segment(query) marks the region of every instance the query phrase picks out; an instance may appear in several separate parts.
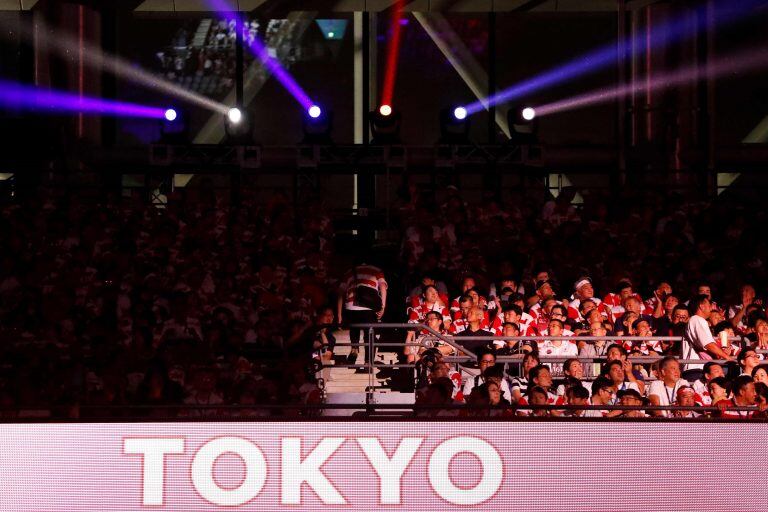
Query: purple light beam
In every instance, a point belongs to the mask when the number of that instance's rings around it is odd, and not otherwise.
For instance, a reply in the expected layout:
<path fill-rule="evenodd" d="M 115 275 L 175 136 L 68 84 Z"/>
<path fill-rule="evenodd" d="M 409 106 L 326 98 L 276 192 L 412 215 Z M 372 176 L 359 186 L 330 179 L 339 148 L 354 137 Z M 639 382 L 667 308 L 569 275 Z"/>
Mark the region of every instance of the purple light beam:
<path fill-rule="evenodd" d="M 550 86 L 556 85 L 586 74 L 600 70 L 616 64 L 619 54 L 618 42 L 613 42 L 605 46 L 598 48 L 559 67 L 508 88 L 488 98 L 481 99 L 466 106 L 467 112 L 471 115 L 491 106 L 517 99 Z M 649 43 L 651 49 L 661 47 L 690 37 L 696 34 L 698 30 L 696 24 L 687 23 L 686 18 L 705 11 L 707 5 L 701 5 L 694 12 L 682 17 L 658 24 L 653 29 Z M 722 2 L 714 5 L 713 12 L 714 25 L 723 26 L 741 19 L 754 7 L 766 0 L 738 0 L 738 2 Z M 636 55 L 642 55 L 646 50 L 646 34 L 639 34 L 634 38 L 628 38 L 624 48 L 640 48 Z"/>
<path fill-rule="evenodd" d="M 141 68 L 137 65 L 126 60 L 108 53 L 96 46 L 89 44 L 81 45 L 77 38 L 60 30 L 54 30 L 41 21 L 35 21 L 39 26 L 36 36 L 31 30 L 23 28 L 20 33 L 26 40 L 38 44 L 46 43 L 48 49 L 68 60 L 72 54 L 82 52 L 84 65 L 96 69 L 102 69 L 116 76 L 162 94 L 168 95 L 212 111 L 224 114 L 228 112 L 229 107 L 211 99 L 183 88 Z M 6 37 L 11 29 L 4 21 L 0 19 L 0 36 Z"/>
<path fill-rule="evenodd" d="M 268 49 L 258 36 L 254 40 L 250 46 L 246 45 L 256 58 L 258 58 L 267 69 L 303 107 L 305 111 L 309 109 L 314 104 L 307 94 L 282 65 L 278 60 L 269 55 Z M 227 0 L 208 0 L 208 2 L 217 13 L 223 16 L 231 16 L 237 20 L 238 26 L 245 26 L 245 21 L 235 9 L 231 6 Z"/>
<path fill-rule="evenodd" d="M 0 103 L 8 108 L 45 112 L 72 112 L 115 116 L 163 119 L 165 114 L 165 109 L 129 103 L 111 101 L 97 98 L 87 97 L 65 92 L 41 89 L 36 87 L 4 81 L 0 81 Z"/>
<path fill-rule="evenodd" d="M 768 65 L 768 53 L 763 50 L 752 50 L 716 60 L 704 70 L 697 66 L 688 66 L 667 74 L 654 76 L 650 81 L 643 80 L 637 81 L 634 85 L 629 84 L 612 88 L 603 89 L 544 105 L 534 107 L 537 116 L 544 116 L 585 107 L 610 101 L 640 91 L 648 89 L 656 90 L 686 83 L 693 80 L 710 77 L 717 77 L 730 74 L 750 71 Z"/>

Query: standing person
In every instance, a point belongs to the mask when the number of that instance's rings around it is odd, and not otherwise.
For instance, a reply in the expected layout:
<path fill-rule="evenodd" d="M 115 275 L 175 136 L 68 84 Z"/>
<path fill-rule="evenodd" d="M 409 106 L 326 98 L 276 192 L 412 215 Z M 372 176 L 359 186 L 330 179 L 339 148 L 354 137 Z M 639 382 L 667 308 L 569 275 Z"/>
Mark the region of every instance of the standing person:
<path fill-rule="evenodd" d="M 377 267 L 366 264 L 361 261 L 346 273 L 339 286 L 337 309 L 337 315 L 339 323 L 356 324 L 375 323 L 381 319 L 385 311 L 387 296 L 387 283 L 383 271 Z M 355 364 L 359 350 L 361 330 L 357 328 L 351 328 L 349 332 L 352 349 L 347 359 L 347 364 Z M 366 368 L 358 368 L 356 372 L 361 373 L 367 372 Z M 364 362 L 366 354 L 365 343 L 363 343 L 363 350 Z M 373 363 L 374 354 L 372 353 L 367 355 Z"/>
<path fill-rule="evenodd" d="M 701 360 L 704 353 L 715 359 L 735 360 L 730 353 L 725 350 L 715 341 L 707 321 L 712 311 L 712 304 L 710 299 L 706 294 L 701 294 L 690 301 L 689 309 L 693 314 L 688 322 L 683 344 L 683 359 Z M 688 364 L 686 369 L 702 369 L 704 364 Z"/>

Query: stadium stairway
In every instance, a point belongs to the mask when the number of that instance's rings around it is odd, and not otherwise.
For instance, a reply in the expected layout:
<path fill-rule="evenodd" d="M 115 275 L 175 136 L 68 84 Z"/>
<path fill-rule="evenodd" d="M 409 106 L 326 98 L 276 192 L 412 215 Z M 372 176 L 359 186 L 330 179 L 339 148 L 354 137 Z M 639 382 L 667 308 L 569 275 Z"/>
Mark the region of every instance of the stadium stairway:
<path fill-rule="evenodd" d="M 381 393 L 391 393 L 387 371 L 374 370 L 373 389 L 369 380 L 369 373 L 356 373 L 355 368 L 341 367 L 337 368 L 324 368 L 322 377 L 325 381 L 325 391 L 328 396 L 339 393 L 364 393 L 370 391 Z M 397 362 L 397 354 L 393 351 L 386 351 L 378 350 L 376 362 L 391 364 Z M 335 347 L 334 364 L 346 364 L 346 358 L 352 348 L 348 346 Z M 349 343 L 349 330 L 342 330 L 335 333 L 338 343 Z M 363 363 L 362 351 L 358 356 L 357 363 Z"/>
<path fill-rule="evenodd" d="M 212 23 L 213 19 L 206 18 L 201 21 L 194 36 L 193 37 L 191 45 L 192 47 L 201 48 L 206 45 L 207 39 Z"/>

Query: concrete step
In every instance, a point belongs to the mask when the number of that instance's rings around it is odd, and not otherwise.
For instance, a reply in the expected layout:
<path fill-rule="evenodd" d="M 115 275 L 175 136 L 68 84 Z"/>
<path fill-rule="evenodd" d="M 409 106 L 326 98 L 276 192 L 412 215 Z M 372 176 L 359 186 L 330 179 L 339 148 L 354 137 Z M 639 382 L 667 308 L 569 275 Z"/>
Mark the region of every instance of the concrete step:
<path fill-rule="evenodd" d="M 370 389 L 372 383 L 376 394 L 389 392 L 386 386 L 387 379 L 381 379 L 376 376 L 377 370 L 374 370 L 373 382 L 371 382 L 369 373 L 357 373 L 354 368 L 340 367 L 338 368 L 327 368 L 323 370 L 323 377 L 325 381 L 325 391 L 327 395 L 354 393 L 364 393 Z M 397 362 L 397 353 L 392 351 L 379 351 L 375 360 L 390 364 Z M 336 347 L 335 354 L 339 359 L 341 364 L 346 364 L 345 358 L 351 352 L 351 347 L 347 346 Z M 349 334 L 347 330 L 342 330 L 334 333 L 338 343 L 349 343 Z M 364 364 L 362 353 L 356 359 L 356 364 Z"/>

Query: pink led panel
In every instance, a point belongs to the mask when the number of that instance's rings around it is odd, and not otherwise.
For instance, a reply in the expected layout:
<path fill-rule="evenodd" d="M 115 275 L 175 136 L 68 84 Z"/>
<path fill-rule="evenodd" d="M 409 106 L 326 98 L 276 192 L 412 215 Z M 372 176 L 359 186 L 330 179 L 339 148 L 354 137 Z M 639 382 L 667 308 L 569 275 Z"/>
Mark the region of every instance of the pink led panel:
<path fill-rule="evenodd" d="M 765 487 L 767 429 L 765 424 L 715 423 L 407 422 L 290 422 L 282 423 L 212 423 L 46 424 L 0 425 L 0 511 L 73 511 L 350 510 L 450 511 L 455 510 L 655 510 L 756 510 L 768 510 L 768 492 Z"/>

